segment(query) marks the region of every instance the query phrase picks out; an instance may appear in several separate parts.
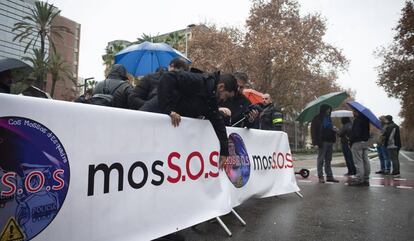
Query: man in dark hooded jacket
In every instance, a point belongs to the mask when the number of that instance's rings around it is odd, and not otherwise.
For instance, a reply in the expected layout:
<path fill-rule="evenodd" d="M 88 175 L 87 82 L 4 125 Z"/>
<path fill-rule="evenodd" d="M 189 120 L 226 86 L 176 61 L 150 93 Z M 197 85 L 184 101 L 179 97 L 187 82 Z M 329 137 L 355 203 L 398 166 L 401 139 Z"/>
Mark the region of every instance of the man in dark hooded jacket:
<path fill-rule="evenodd" d="M 401 149 L 401 145 L 400 130 L 398 125 L 393 122 L 393 119 L 391 115 L 390 115 L 385 116 L 385 117 L 387 124 L 387 126 L 385 132 L 385 141 L 384 145 L 387 149 L 388 151 L 389 157 L 392 163 L 392 170 L 393 168 L 391 175 L 394 177 L 399 177 L 400 175 L 400 165 L 398 157 L 399 155 L 399 150 Z"/>
<path fill-rule="evenodd" d="M 129 109 L 128 101 L 132 95 L 133 89 L 132 85 L 127 82 L 127 72 L 124 66 L 120 64 L 116 64 L 112 66 L 112 67 L 107 77 L 104 81 L 99 82 L 95 87 L 93 91 L 93 95 L 98 94 L 112 94 L 113 98 L 112 103 L 112 107 L 122 108 Z"/>
<path fill-rule="evenodd" d="M 159 68 L 156 73 L 149 74 L 143 77 L 133 91 L 133 96 L 130 98 L 129 103 L 130 108 L 138 110 L 151 112 L 162 113 L 158 103 L 158 96 L 157 98 L 158 91 L 158 87 L 161 75 L 165 72 L 163 68 Z"/>
<path fill-rule="evenodd" d="M 220 142 L 220 167 L 224 165 L 228 155 L 228 139 L 223 119 L 218 109 L 216 89 L 225 88 L 224 84 L 217 83 L 216 78 L 210 78 L 204 74 L 188 72 L 188 67 L 183 60 L 176 58 L 171 61 L 168 72 L 164 73 L 161 77 L 158 89 L 158 100 L 163 113 L 168 114 L 174 127 L 180 126 L 181 116 L 196 118 L 204 118 L 210 121 Z M 226 91 L 222 91 L 222 95 L 229 95 Z"/>
<path fill-rule="evenodd" d="M 327 177 L 326 182 L 339 182 L 338 180 L 334 179 L 331 167 L 332 156 L 333 148 L 333 144 L 336 140 L 336 135 L 335 128 L 332 123 L 331 117 L 330 117 L 332 109 L 329 105 L 324 104 L 320 106 L 320 112 L 312 121 L 311 126 L 311 130 L 312 144 L 318 147 L 317 168 L 318 175 L 320 184 L 325 182 L 323 174 L 323 165 L 325 168 L 325 172 Z"/>

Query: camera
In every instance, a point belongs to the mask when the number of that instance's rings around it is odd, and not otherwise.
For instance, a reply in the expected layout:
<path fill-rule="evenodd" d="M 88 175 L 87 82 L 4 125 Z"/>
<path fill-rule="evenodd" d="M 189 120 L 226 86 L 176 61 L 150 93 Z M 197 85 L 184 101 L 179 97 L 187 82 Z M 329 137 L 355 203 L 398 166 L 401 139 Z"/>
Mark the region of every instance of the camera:
<path fill-rule="evenodd" d="M 263 112 L 263 107 L 261 105 L 257 104 L 253 104 L 249 105 L 247 109 L 244 113 L 244 116 L 247 117 L 248 117 L 248 115 L 252 110 L 256 110 L 260 113 L 262 110 Z"/>

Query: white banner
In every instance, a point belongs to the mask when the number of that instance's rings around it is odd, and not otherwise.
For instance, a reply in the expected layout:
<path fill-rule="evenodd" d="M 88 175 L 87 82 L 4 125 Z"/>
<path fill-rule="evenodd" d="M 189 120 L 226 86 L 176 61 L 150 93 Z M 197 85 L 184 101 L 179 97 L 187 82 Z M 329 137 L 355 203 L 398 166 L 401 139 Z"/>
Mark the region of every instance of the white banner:
<path fill-rule="evenodd" d="M 0 240 L 150 240 L 227 213 L 234 207 L 251 197 L 266 197 L 299 191 L 295 179 L 288 139 L 286 133 L 234 128 L 228 128 L 231 156 L 224 171 L 218 171 L 219 145 L 216 135 L 208 121 L 183 118 L 179 127 L 173 127 L 168 116 L 157 114 L 74 103 L 0 94 Z"/>

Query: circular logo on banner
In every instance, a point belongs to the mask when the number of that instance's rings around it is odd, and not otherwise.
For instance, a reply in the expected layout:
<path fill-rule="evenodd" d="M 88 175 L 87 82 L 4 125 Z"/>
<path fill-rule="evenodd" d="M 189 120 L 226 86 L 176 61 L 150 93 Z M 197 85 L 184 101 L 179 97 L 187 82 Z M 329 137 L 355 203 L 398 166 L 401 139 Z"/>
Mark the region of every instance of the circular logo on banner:
<path fill-rule="evenodd" d="M 229 179 L 236 188 L 240 188 L 244 186 L 248 182 L 250 175 L 250 162 L 246 147 L 241 136 L 236 133 L 232 133 L 229 137 L 229 156 L 225 166 L 225 171 Z"/>
<path fill-rule="evenodd" d="M 0 124 L 0 240 L 30 240 L 42 231 L 51 223 L 58 213 L 64 201 L 68 191 L 70 175 L 69 165 L 66 153 L 62 144 L 54 133 L 46 127 L 39 123 L 30 119 L 19 117 L 0 117 Z"/>

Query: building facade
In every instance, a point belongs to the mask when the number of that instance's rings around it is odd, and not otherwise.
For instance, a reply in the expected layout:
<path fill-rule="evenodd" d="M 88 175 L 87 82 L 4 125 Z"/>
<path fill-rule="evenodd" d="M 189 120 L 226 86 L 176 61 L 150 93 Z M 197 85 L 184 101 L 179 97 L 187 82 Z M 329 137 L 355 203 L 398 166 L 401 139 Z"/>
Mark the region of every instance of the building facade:
<path fill-rule="evenodd" d="M 20 59 L 24 57 L 31 57 L 33 53 L 32 48 L 40 48 L 40 41 L 37 42 L 35 46 L 29 48 L 26 53 L 24 51 L 29 39 L 25 39 L 21 41 L 17 40 L 13 41 L 13 39 L 17 34 L 17 32 L 13 32 L 14 24 L 23 20 L 24 17 L 30 15 L 35 6 L 35 0 L 0 0 L 0 57 L 4 57 Z M 72 100 L 77 94 L 78 89 L 76 84 L 78 77 L 79 45 L 80 43 L 80 24 L 59 15 L 53 20 L 52 25 L 59 26 L 65 26 L 69 28 L 72 33 L 62 33 L 63 38 L 62 39 L 52 36 L 56 48 L 56 52 L 60 54 L 73 74 L 70 78 L 63 76 L 56 84 L 54 99 L 67 100 Z M 47 78 L 45 90 L 50 93 L 51 87 L 51 77 L 49 74 Z M 48 41 L 46 41 L 47 56 L 52 52 L 51 45 L 50 47 Z"/>
<path fill-rule="evenodd" d="M 35 0 L 0 0 L 0 57 L 5 57 L 21 59 L 23 57 L 32 55 L 32 50 L 30 49 L 24 54 L 24 50 L 29 40 L 27 39 L 21 42 L 13 40 L 17 33 L 12 31 L 14 24 L 22 20 L 24 16 L 30 15 L 30 9 L 34 8 Z M 40 48 L 40 43 L 38 42 L 34 48 Z M 47 47 L 48 49 L 48 43 L 46 43 Z"/>
<path fill-rule="evenodd" d="M 53 42 L 55 46 L 57 53 L 65 60 L 66 64 L 72 73 L 72 75 L 68 76 L 64 75 L 60 76 L 60 80 L 56 82 L 55 92 L 53 97 L 54 99 L 67 100 L 71 101 L 77 96 L 80 90 L 77 86 L 79 85 L 78 82 L 79 51 L 80 45 L 80 37 L 81 25 L 69 19 L 59 15 L 53 20 L 52 25 L 59 26 L 64 26 L 70 29 L 71 33 L 60 33 L 62 38 L 52 35 Z M 46 86 L 46 90 L 49 91 L 51 90 L 52 81 L 50 75 L 48 75 Z M 49 48 L 49 53 L 53 53 L 52 47 Z"/>

